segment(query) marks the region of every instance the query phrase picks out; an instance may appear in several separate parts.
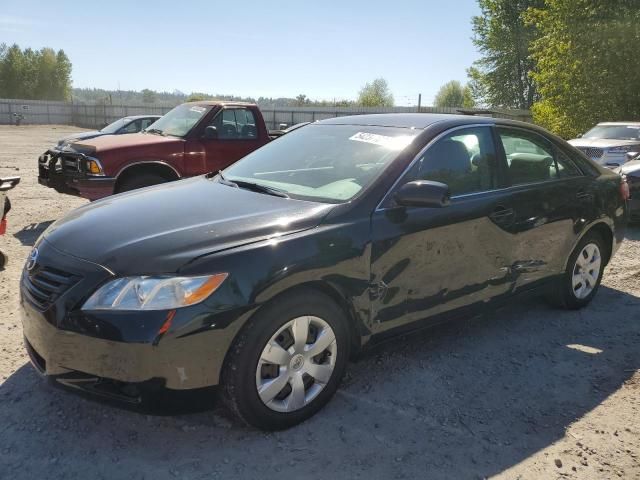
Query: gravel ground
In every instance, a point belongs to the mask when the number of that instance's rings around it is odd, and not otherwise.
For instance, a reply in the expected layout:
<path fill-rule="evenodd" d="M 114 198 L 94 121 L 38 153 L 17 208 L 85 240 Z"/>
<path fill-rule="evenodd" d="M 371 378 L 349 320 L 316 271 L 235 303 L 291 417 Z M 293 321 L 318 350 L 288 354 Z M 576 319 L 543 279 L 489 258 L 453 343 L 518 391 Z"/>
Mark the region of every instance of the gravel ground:
<path fill-rule="evenodd" d="M 349 367 L 347 378 L 333 401 L 318 416 L 289 431 L 267 434 L 238 425 L 215 404 L 215 396 L 199 396 L 211 408 L 161 415 L 126 410 L 52 387 L 34 373 L 23 350 L 18 305 L 18 282 L 21 266 L 37 236 L 52 221 L 85 202 L 36 185 L 36 157 L 58 138 L 77 129 L 60 126 L 0 127 L 0 176 L 20 174 L 23 182 L 11 194 L 14 205 L 4 245 L 12 260 L 0 277 L 0 478 L 132 479 L 269 478 L 501 478 L 508 479 L 573 478 L 640 478 L 640 229 L 631 229 L 627 241 L 606 271 L 602 289 L 590 307 L 580 312 L 556 311 L 538 301 L 522 302 L 489 315 L 453 323 L 383 345 Z"/>

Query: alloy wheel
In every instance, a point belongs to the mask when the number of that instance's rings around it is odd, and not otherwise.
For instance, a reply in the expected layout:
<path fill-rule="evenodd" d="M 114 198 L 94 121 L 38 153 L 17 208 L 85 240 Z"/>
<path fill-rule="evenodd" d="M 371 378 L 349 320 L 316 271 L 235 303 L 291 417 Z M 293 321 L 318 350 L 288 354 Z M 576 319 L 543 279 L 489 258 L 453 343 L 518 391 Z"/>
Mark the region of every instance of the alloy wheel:
<path fill-rule="evenodd" d="M 291 412 L 301 409 L 315 399 L 331 379 L 335 366 L 337 354 L 337 344 L 335 334 L 329 324 L 320 318 L 313 316 L 300 316 L 286 323 L 272 336 L 263 349 L 256 370 L 256 388 L 261 401 L 269 408 L 278 412 Z"/>
<path fill-rule="evenodd" d="M 600 273 L 602 259 L 599 247 L 594 243 L 587 243 L 578 256 L 575 263 L 572 276 L 572 287 L 574 295 L 578 299 L 584 299 L 593 291 L 597 284 Z"/>

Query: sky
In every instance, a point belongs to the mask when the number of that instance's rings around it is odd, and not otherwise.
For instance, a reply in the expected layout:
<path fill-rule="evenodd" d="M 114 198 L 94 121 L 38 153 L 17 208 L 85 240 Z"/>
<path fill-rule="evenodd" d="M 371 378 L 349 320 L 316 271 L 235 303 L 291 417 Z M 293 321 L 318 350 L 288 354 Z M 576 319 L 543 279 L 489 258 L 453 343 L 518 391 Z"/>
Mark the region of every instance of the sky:
<path fill-rule="evenodd" d="M 471 17 L 480 13 L 476 0 L 315 0 L 281 0 L 274 2 L 262 0 L 224 1 L 136 1 L 0 0 L 0 43 L 18 44 L 22 47 L 64 49 L 73 64 L 73 86 L 110 89 L 200 92 L 257 97 L 294 97 L 300 93 L 316 100 L 355 99 L 363 85 L 378 77 L 386 78 L 398 105 L 416 104 L 420 92 L 423 106 L 431 103 L 440 86 L 450 80 L 466 81 L 466 70 L 479 55 L 471 41 Z"/>

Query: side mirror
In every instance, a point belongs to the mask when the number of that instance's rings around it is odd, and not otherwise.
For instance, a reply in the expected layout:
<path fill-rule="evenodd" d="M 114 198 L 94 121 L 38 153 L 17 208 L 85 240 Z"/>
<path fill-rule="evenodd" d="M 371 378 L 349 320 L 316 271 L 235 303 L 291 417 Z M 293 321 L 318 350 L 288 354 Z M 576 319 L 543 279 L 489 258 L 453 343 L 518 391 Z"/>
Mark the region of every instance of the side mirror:
<path fill-rule="evenodd" d="M 583 134 L 581 133 L 580 133 L 576 135 L 576 138 L 582 138 Z"/>
<path fill-rule="evenodd" d="M 217 129 L 215 126 L 207 126 L 205 129 L 204 134 L 204 138 L 207 139 L 211 140 L 216 139 L 218 138 L 218 134 Z"/>
<path fill-rule="evenodd" d="M 441 208 L 449 205 L 450 201 L 450 194 L 449 187 L 445 184 L 439 182 L 423 180 L 419 180 L 406 183 L 395 194 L 394 199 L 398 205 L 410 207 L 420 207 Z"/>

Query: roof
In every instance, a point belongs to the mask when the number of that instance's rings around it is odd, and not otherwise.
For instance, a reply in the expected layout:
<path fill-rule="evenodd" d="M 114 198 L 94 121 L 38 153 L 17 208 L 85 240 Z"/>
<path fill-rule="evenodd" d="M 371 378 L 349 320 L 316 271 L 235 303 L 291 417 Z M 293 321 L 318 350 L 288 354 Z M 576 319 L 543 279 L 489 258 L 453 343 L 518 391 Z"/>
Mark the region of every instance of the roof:
<path fill-rule="evenodd" d="M 463 115 L 441 114 L 417 113 L 390 113 L 388 114 L 371 114 L 337 117 L 319 121 L 320 124 L 343 125 L 381 126 L 390 127 L 423 129 L 433 124 L 445 121 L 455 121 L 461 125 L 470 124 L 486 123 L 490 124 L 495 123 L 495 119 L 486 117 L 482 117 Z"/>
<path fill-rule="evenodd" d="M 135 119 L 144 118 L 158 118 L 162 117 L 162 115 L 154 114 L 149 114 L 147 115 L 129 115 L 123 118 L 125 118 L 135 120 Z"/>
<path fill-rule="evenodd" d="M 214 100 L 204 100 L 200 101 L 186 102 L 185 104 L 212 106 L 234 105 L 235 106 L 254 106 L 255 103 L 236 101 Z"/>

